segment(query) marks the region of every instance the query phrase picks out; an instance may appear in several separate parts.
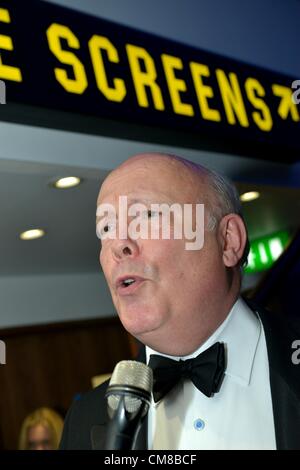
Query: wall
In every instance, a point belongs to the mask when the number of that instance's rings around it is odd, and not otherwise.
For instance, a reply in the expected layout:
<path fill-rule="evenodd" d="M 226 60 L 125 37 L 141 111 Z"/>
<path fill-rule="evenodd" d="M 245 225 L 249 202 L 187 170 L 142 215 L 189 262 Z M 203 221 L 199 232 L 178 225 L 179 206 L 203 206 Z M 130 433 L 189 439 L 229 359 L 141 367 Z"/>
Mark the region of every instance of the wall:
<path fill-rule="evenodd" d="M 0 379 L 1 398 L 0 403 L 0 449 L 16 449 L 21 425 L 24 418 L 39 407 L 45 406 L 57 409 L 64 413 L 70 406 L 74 399 L 91 388 L 91 379 L 95 376 L 112 372 L 116 363 L 124 359 L 130 359 L 136 350 L 132 339 L 121 326 L 120 322 L 115 318 L 75 322 L 68 322 L 57 324 L 2 330 L 1 333 L 6 344 L 7 354 L 6 365 L 0 365 L 1 370 Z"/>
<path fill-rule="evenodd" d="M 1 304 L 0 327 L 0 340 L 1 338 L 1 329 L 8 327 L 23 325 L 40 324 L 84 318 L 95 318 L 106 317 L 114 315 L 114 308 L 103 275 L 99 273 L 64 274 L 35 276 L 22 276 L 0 277 L 0 294 Z"/>

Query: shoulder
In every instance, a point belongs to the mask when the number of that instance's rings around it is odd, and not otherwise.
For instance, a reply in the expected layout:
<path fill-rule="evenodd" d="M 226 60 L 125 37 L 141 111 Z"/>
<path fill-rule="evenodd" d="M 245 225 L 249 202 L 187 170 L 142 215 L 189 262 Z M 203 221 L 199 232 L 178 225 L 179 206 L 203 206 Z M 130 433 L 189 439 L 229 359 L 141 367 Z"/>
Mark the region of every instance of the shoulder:
<path fill-rule="evenodd" d="M 293 338 L 297 335 L 300 339 L 300 322 L 293 321 L 290 315 L 287 315 L 286 312 L 278 313 L 273 312 L 262 307 L 254 301 L 243 297 L 243 299 L 252 310 L 257 313 L 262 322 L 267 339 L 268 340 L 270 336 L 277 339 L 281 338 L 280 342 L 282 345 L 283 339 L 288 340 Z"/>
<path fill-rule="evenodd" d="M 272 312 L 261 307 L 254 302 L 244 299 L 248 305 L 259 317 L 263 326 L 268 354 L 270 373 L 272 377 L 280 377 L 294 392 L 300 399 L 300 365 L 296 364 L 293 358 L 295 351 L 295 345 L 300 341 L 300 331 L 299 324 L 290 320 L 289 316 L 284 313 L 280 314 Z"/>
<path fill-rule="evenodd" d="M 60 446 L 60 450 L 77 449 L 91 449 L 91 436 L 90 438 L 91 429 L 94 425 L 98 425 L 107 421 L 107 412 L 105 394 L 109 381 L 107 381 L 96 388 L 86 393 L 79 399 L 75 401 L 70 408 L 66 416 L 62 438 Z"/>

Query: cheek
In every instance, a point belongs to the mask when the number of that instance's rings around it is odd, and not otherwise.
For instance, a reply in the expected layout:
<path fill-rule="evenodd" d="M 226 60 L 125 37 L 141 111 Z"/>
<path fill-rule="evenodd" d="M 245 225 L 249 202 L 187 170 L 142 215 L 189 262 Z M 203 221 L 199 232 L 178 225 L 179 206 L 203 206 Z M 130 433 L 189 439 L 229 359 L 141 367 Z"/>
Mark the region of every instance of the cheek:
<path fill-rule="evenodd" d="M 104 257 L 104 249 L 102 244 L 100 242 L 99 258 L 100 265 L 102 266 L 103 261 Z"/>
<path fill-rule="evenodd" d="M 146 247 L 145 245 L 145 255 L 147 251 L 147 259 L 146 263 L 150 266 L 155 276 L 155 278 L 161 286 L 167 285 L 171 290 L 177 281 L 184 277 L 186 268 L 185 261 L 185 254 L 181 240 L 161 240 L 159 241 L 153 241 Z"/>
<path fill-rule="evenodd" d="M 105 248 L 101 247 L 99 255 L 99 261 L 102 269 L 105 276 L 106 277 L 108 270 L 108 264 L 109 266 L 108 260 L 107 251 Z"/>
<path fill-rule="evenodd" d="M 103 249 L 100 253 L 99 257 L 100 265 L 102 269 L 104 277 L 109 288 L 110 288 L 111 281 L 110 283 L 111 278 L 111 268 L 109 260 L 109 258 L 106 253 L 103 252 Z"/>

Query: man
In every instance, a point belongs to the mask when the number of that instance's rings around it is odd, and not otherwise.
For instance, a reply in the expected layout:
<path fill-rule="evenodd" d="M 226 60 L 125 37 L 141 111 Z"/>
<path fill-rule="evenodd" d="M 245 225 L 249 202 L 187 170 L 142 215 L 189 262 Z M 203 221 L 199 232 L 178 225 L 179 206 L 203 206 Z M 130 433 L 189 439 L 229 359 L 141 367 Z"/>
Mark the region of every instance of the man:
<path fill-rule="evenodd" d="M 209 392 L 195 386 L 194 381 L 183 378 L 151 405 L 147 421 L 139 436 L 136 448 L 163 449 L 255 449 L 300 448 L 300 369 L 292 363 L 292 342 L 298 337 L 289 331 L 284 320 L 260 311 L 254 311 L 240 298 L 241 268 L 247 257 L 249 249 L 246 230 L 237 193 L 223 178 L 201 166 L 175 156 L 160 154 L 146 154 L 133 157 L 122 164 L 107 177 L 101 188 L 97 207 L 111 207 L 117 216 L 114 222 L 112 216 L 98 217 L 97 224 L 102 240 L 100 262 L 111 292 L 113 301 L 123 326 L 128 331 L 146 346 L 142 360 L 149 362 L 157 355 L 190 364 L 189 360 L 218 349 L 218 356 L 225 354 L 225 369 Z M 120 197 L 126 197 L 129 206 L 136 203 L 145 206 L 147 219 L 157 218 L 159 230 L 165 214 L 152 211 L 153 204 L 180 205 L 192 205 L 192 224 L 195 229 L 197 204 L 204 204 L 204 242 L 199 249 L 187 249 L 186 231 L 181 238 L 175 236 L 176 216 L 170 218 L 170 238 L 135 237 L 128 231 L 126 237 L 108 236 L 121 224 Z M 61 449 L 81 449 L 100 448 L 108 420 L 104 396 L 107 383 L 89 393 L 73 405 L 67 416 Z M 127 228 L 134 218 L 128 214 L 126 221 Z"/>

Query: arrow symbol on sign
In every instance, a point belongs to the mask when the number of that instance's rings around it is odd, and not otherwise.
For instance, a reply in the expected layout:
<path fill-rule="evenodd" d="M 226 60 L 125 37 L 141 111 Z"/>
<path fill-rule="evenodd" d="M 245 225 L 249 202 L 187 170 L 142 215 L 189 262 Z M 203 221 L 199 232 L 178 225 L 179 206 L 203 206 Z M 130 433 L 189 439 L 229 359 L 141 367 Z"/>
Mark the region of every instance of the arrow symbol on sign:
<path fill-rule="evenodd" d="M 273 94 L 281 99 L 278 108 L 278 114 L 283 120 L 287 120 L 289 113 L 292 118 L 296 122 L 300 120 L 299 113 L 296 105 L 293 101 L 293 93 L 291 89 L 285 86 L 277 84 L 273 84 L 272 87 Z"/>

